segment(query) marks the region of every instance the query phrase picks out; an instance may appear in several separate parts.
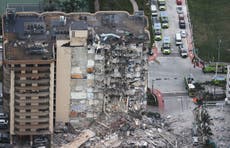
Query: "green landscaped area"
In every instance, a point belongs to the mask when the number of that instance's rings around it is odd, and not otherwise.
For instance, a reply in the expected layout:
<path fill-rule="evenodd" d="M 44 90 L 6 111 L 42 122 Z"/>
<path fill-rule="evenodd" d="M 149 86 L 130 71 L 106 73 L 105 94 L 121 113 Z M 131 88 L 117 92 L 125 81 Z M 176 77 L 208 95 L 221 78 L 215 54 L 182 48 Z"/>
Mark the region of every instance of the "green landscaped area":
<path fill-rule="evenodd" d="M 0 13 L 2 14 L 4 12 L 7 5 L 7 3 L 17 3 L 21 4 L 28 3 L 33 4 L 41 2 L 43 2 L 43 0 L 0 0 Z"/>
<path fill-rule="evenodd" d="M 99 0 L 100 6 L 100 10 L 103 11 L 114 10 L 127 11 L 131 14 L 133 14 L 133 8 L 131 3 L 130 0 Z"/>
<path fill-rule="evenodd" d="M 149 28 L 148 28 L 150 32 L 151 44 L 152 45 L 154 41 L 153 34 L 152 23 L 151 19 L 152 21 L 151 16 L 152 18 L 150 8 L 150 4 L 148 0 L 136 0 L 139 10 L 144 10 L 145 15 L 148 17 L 149 24 Z"/>
<path fill-rule="evenodd" d="M 188 3 L 191 20 L 193 27 L 194 39 L 195 43 L 195 47 L 199 49 L 198 54 L 198 56 L 202 59 L 206 61 L 217 61 L 218 59 L 218 44 L 219 40 L 221 40 L 220 49 L 220 61 L 225 62 L 230 62 L 230 6 L 230 0 L 188 0 Z"/>

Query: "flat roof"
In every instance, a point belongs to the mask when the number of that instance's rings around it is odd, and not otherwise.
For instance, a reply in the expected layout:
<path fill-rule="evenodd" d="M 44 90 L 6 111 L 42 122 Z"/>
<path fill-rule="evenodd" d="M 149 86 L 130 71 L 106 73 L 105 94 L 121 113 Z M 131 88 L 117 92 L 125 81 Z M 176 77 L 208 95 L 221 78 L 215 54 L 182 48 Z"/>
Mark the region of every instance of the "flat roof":
<path fill-rule="evenodd" d="M 46 12 L 42 13 L 28 12 L 13 12 L 13 11 L 3 16 L 3 22 L 4 40 L 8 40 L 4 45 L 4 52 L 3 60 L 47 60 L 54 59 L 53 46 L 56 42 L 56 39 L 69 39 L 69 28 L 80 30 L 85 30 L 89 27 L 93 28 L 97 34 L 108 33 L 113 33 L 119 35 L 125 35 L 130 34 L 138 40 L 140 39 L 148 41 L 149 39 L 149 34 L 145 29 L 147 26 L 147 21 L 146 17 L 142 16 L 129 15 L 125 12 L 98 12 L 94 14 L 86 13 L 72 13 L 68 14 L 61 12 Z"/>

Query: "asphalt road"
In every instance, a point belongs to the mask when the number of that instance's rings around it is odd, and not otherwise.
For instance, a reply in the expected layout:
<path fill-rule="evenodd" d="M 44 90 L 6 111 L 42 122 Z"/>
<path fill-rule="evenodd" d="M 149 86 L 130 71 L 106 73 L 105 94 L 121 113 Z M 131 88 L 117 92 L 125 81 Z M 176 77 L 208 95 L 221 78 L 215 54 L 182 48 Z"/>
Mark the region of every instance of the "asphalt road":
<path fill-rule="evenodd" d="M 214 75 L 215 74 L 203 74 L 201 68 L 196 67 L 194 68 L 189 57 L 185 58 L 181 58 L 179 55 L 177 47 L 175 45 L 175 34 L 180 31 L 178 23 L 178 15 L 176 11 L 176 2 L 175 0 L 169 1 L 170 0 L 166 1 L 167 11 L 169 18 L 169 28 L 167 29 L 162 29 L 163 38 L 165 36 L 170 36 L 171 40 L 172 49 L 173 49 L 171 54 L 169 55 L 163 55 L 160 50 L 161 44 L 162 46 L 161 40 L 160 42 L 156 42 L 156 47 L 157 45 L 159 56 L 158 54 L 157 61 L 159 62 L 150 62 L 149 65 L 148 85 L 151 89 L 152 86 L 156 89 L 160 90 L 163 94 L 176 94 L 172 96 L 174 96 L 178 95 L 179 96 L 183 95 L 186 96 L 186 92 L 184 82 L 184 77 L 190 74 L 190 73 L 194 75 L 195 79 L 200 82 L 203 82 L 211 79 Z M 190 44 L 190 35 L 186 7 L 183 0 L 183 8 L 185 16 L 186 26 L 186 31 L 188 34 L 187 38 L 183 38 L 184 47 L 187 48 L 192 45 L 187 45 Z"/>

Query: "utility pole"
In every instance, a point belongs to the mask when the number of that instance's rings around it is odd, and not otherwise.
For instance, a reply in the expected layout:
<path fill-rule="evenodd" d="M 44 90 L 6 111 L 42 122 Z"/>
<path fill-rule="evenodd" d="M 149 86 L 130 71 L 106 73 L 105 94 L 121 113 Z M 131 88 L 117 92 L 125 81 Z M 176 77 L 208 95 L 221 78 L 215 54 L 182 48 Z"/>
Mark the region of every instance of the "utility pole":
<path fill-rule="evenodd" d="M 218 62 L 220 61 L 220 49 L 221 43 L 221 39 L 219 39 L 218 44 L 218 48 L 217 59 L 216 66 L 215 79 L 217 78 Z M 214 84 L 214 98 L 216 98 L 216 87 Z"/>
<path fill-rule="evenodd" d="M 221 43 L 221 39 L 219 39 L 218 44 L 218 49 L 217 58 L 216 67 L 216 71 L 215 76 L 217 76 L 218 63 L 220 60 L 220 49 Z"/>

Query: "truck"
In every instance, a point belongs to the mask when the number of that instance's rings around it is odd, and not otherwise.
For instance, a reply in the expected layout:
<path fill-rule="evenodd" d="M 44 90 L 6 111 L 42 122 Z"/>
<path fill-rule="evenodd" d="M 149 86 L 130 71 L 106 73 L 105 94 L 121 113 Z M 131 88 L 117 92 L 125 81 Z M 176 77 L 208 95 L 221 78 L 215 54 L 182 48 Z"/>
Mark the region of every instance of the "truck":
<path fill-rule="evenodd" d="M 159 41 L 162 40 L 162 36 L 161 27 L 161 23 L 154 23 L 153 29 L 154 31 L 154 37 L 155 41 Z"/>
<path fill-rule="evenodd" d="M 158 7 L 160 11 L 165 11 L 166 9 L 166 1 L 164 0 L 158 0 Z"/>
<path fill-rule="evenodd" d="M 163 29 L 169 28 L 168 13 L 167 15 L 166 11 L 161 11 L 160 14 L 160 19 L 162 26 Z"/>
<path fill-rule="evenodd" d="M 187 88 L 188 94 L 190 97 L 194 97 L 196 92 L 195 83 L 195 82 L 194 78 L 192 74 L 187 75 L 189 76 L 184 77 L 185 86 L 186 90 Z"/>
<path fill-rule="evenodd" d="M 166 55 L 171 54 L 171 46 L 170 37 L 167 36 L 163 38 L 163 43 L 161 49 L 161 50 L 163 54 L 168 54 Z"/>

